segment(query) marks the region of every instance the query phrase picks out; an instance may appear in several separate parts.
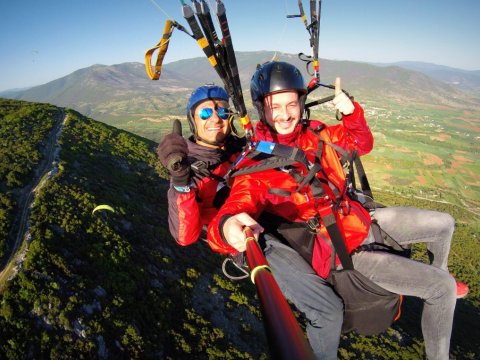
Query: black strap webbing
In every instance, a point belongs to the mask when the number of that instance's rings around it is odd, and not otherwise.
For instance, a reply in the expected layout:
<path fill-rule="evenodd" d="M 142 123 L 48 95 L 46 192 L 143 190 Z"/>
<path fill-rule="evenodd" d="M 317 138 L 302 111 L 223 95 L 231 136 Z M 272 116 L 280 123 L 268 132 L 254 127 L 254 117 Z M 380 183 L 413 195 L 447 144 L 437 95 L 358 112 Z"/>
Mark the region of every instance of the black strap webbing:
<path fill-rule="evenodd" d="M 358 176 L 360 183 L 361 188 L 364 194 L 368 196 L 373 200 L 373 194 L 370 187 L 362 162 L 360 158 L 360 157 L 356 151 L 354 151 L 353 158 L 353 159 Z M 353 185 L 355 188 L 355 178 L 352 172 L 352 179 Z"/>
<path fill-rule="evenodd" d="M 248 158 L 253 158 L 258 155 L 263 156 L 268 156 L 267 158 L 262 160 L 257 164 L 238 169 L 234 169 L 232 172 L 231 177 L 257 172 L 270 169 L 278 168 L 299 163 L 306 167 L 308 170 L 309 164 L 305 152 L 298 148 L 280 144 L 275 144 L 269 155 L 256 150 L 253 151 L 248 154 Z"/>
<path fill-rule="evenodd" d="M 335 250 L 338 255 L 344 269 L 350 270 L 354 268 L 351 258 L 348 253 L 344 242 L 343 237 L 337 224 L 334 214 L 331 212 L 326 217 L 321 217 L 327 229 L 327 231 L 335 248 Z"/>
<path fill-rule="evenodd" d="M 297 163 L 297 160 L 291 159 L 280 158 L 274 157 L 276 158 L 271 158 L 263 160 L 256 164 L 236 170 L 233 170 L 231 177 L 248 174 L 265 170 L 283 167 Z"/>

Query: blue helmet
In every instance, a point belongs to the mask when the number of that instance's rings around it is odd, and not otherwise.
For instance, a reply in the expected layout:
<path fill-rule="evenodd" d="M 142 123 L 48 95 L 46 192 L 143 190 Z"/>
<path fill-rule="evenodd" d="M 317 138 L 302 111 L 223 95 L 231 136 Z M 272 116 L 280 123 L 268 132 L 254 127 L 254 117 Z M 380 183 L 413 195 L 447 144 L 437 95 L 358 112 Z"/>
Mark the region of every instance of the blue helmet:
<path fill-rule="evenodd" d="M 192 92 L 188 101 L 186 109 L 188 113 L 194 113 L 196 106 L 201 102 L 205 100 L 212 100 L 214 99 L 219 100 L 223 100 L 227 102 L 229 101 L 229 96 L 225 89 L 221 87 L 214 85 L 205 85 L 199 87 Z"/>
<path fill-rule="evenodd" d="M 220 100 L 224 101 L 229 102 L 229 96 L 226 90 L 222 87 L 217 86 L 212 84 L 201 86 L 195 89 L 191 94 L 186 106 L 187 114 L 187 119 L 192 133 L 194 137 L 210 144 L 210 142 L 204 139 L 199 138 L 196 128 L 194 117 L 195 110 L 198 105 L 202 102 L 206 100 Z M 220 145 L 216 143 L 212 143 L 214 145 Z"/>

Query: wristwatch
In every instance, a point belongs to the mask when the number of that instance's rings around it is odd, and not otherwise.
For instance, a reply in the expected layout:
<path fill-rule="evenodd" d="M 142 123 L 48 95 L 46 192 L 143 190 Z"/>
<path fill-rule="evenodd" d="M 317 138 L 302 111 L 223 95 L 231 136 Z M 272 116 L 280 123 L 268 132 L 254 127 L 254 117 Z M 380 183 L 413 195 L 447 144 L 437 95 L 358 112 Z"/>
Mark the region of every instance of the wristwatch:
<path fill-rule="evenodd" d="M 187 193 L 190 192 L 190 187 L 189 185 L 183 186 L 174 186 L 176 185 L 172 186 L 179 192 L 183 193 Z"/>

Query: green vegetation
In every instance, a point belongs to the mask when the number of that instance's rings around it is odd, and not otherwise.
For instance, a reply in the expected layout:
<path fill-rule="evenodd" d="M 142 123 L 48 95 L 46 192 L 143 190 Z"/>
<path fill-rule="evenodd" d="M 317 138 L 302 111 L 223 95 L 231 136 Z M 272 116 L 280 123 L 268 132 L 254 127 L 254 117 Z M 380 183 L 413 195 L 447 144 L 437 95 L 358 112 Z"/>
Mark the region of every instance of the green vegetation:
<path fill-rule="evenodd" d="M 258 317 L 249 314 L 246 306 L 257 307 L 254 291 L 246 281 L 236 288 L 247 292 L 250 303 L 239 305 L 230 298 L 231 292 L 222 290 L 212 295 L 207 287 L 220 272 L 221 257 L 213 254 L 203 243 L 182 249 L 170 238 L 167 228 L 166 189 L 165 170 L 156 164 L 155 143 L 86 118 L 73 111 L 66 111 L 67 118 L 60 139 L 61 150 L 58 171 L 37 194 L 31 211 L 28 249 L 18 274 L 6 283 L 0 298 L 0 352 L 7 359 L 28 358 L 185 358 L 195 356 L 214 359 L 262 358 L 266 348 L 262 325 Z M 91 211 L 99 204 L 110 204 L 116 212 L 98 211 L 92 216 Z M 243 332 L 241 319 L 249 316 L 251 332 Z M 228 316 L 218 315 L 230 311 Z"/>
<path fill-rule="evenodd" d="M 28 249 L 15 277 L 0 286 L 0 358 L 11 359 L 37 358 L 122 359 L 267 359 L 268 350 L 255 289 L 249 280 L 233 282 L 225 278 L 220 269 L 223 257 L 214 253 L 202 242 L 186 247 L 177 246 L 168 233 L 166 197 L 167 182 L 165 169 L 158 165 L 155 153 L 156 143 L 85 117 L 71 110 L 65 110 L 66 120 L 61 132 L 58 171 L 51 174 L 37 193 L 30 213 Z M 478 265 L 480 221 L 464 206 L 417 198 L 419 190 L 406 191 L 410 185 L 395 185 L 395 193 L 375 190 L 377 200 L 388 205 L 408 205 L 445 211 L 453 215 L 457 222 L 450 260 L 450 271 L 471 285 L 471 294 L 458 302 L 452 338 L 452 359 L 474 359 L 480 356 L 478 334 L 480 295 Z M 421 303 L 415 299 L 406 299 L 401 319 L 382 336 L 366 337 L 350 334 L 342 335 L 339 353 L 339 359 L 418 359 L 424 356 L 420 322 Z M 43 145 L 51 135 L 61 110 L 45 105 L 9 101 L 0 107 L 4 115 L 9 107 L 21 113 L 23 107 L 46 107 L 31 127 L 52 123 L 41 135 L 26 135 Z M 12 206 L 18 187 L 10 188 L 2 181 L 0 207 Z M 416 260 L 425 261 L 425 248 L 417 246 L 413 249 Z M 39 146 L 39 158 L 24 179 L 28 179 L 42 161 L 43 149 Z M 91 211 L 99 204 L 110 204 L 116 211 Z M 5 240 L 14 214 L 9 210 L 10 219 L 0 231 Z M 383 179 L 370 177 L 374 186 Z M 296 312 L 303 326 L 306 321 Z"/>
<path fill-rule="evenodd" d="M 13 224 L 13 220 L 18 214 L 18 207 L 16 206 L 21 195 L 21 189 L 25 187 L 35 175 L 35 171 L 43 159 L 41 154 L 42 150 L 47 144 L 46 137 L 52 130 L 60 115 L 60 109 L 47 104 L 38 104 L 4 99 L 0 99 L 0 231 L 0 263 L 4 256 L 8 241 L 8 236 Z"/>

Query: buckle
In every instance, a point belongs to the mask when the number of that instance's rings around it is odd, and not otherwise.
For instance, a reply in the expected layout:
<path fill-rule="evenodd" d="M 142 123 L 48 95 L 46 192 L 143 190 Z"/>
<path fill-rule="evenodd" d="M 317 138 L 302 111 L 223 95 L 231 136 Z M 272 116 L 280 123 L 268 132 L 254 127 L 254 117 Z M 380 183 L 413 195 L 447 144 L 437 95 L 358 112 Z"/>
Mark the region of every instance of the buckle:
<path fill-rule="evenodd" d="M 312 231 L 316 233 L 318 232 L 317 230 L 320 226 L 320 224 L 319 217 L 315 216 L 316 217 L 311 218 L 308 220 L 306 222 L 309 227 Z"/>
<path fill-rule="evenodd" d="M 204 176 L 202 177 L 210 176 L 214 177 L 216 175 L 211 174 L 208 163 L 204 161 L 200 160 L 197 160 L 190 165 L 192 170 L 196 174 Z M 220 178 L 221 181 L 224 178 Z"/>
<path fill-rule="evenodd" d="M 339 202 L 338 204 L 338 208 L 343 216 L 346 216 L 350 214 L 351 207 L 349 202 L 346 198 L 345 200 Z"/>
<path fill-rule="evenodd" d="M 208 166 L 206 162 L 205 161 L 197 160 L 191 164 L 191 168 L 195 171 L 200 173 L 206 171 L 204 170 L 208 170 Z"/>

